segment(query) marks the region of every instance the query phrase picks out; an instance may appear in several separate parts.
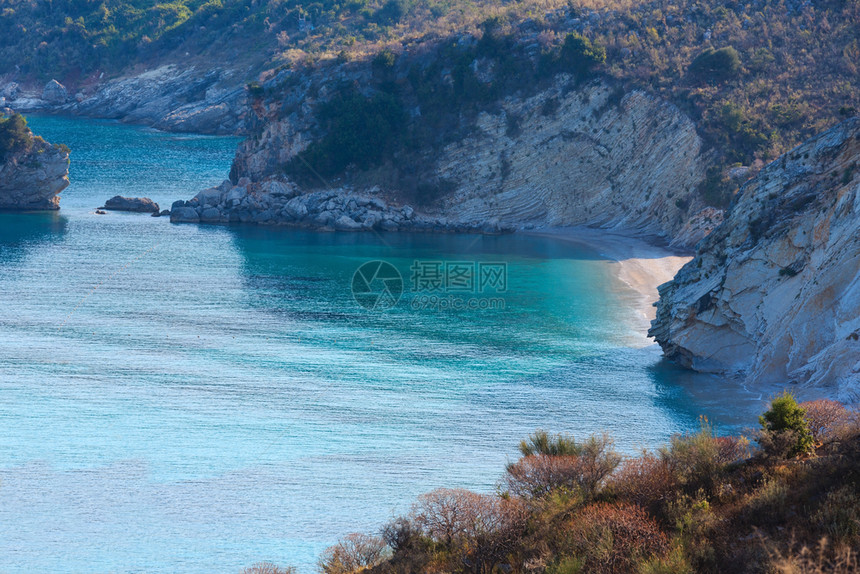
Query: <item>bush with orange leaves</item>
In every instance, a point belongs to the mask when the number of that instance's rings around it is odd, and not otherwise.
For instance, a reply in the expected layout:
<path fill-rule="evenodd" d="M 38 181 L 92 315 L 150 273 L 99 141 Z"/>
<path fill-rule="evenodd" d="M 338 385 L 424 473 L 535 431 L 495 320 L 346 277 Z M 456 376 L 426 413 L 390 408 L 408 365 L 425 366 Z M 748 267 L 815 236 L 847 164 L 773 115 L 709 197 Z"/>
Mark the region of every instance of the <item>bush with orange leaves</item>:
<path fill-rule="evenodd" d="M 831 437 L 842 427 L 848 424 L 853 419 L 852 414 L 842 403 L 828 399 L 817 400 L 804 402 L 799 405 L 805 412 L 804 416 L 815 441 L 820 443 Z"/>
<path fill-rule="evenodd" d="M 648 453 L 643 453 L 640 457 L 625 459 L 609 481 L 610 490 L 620 499 L 647 508 L 664 505 L 675 496 L 677 487 L 677 480 L 668 462 L 664 458 Z"/>
<path fill-rule="evenodd" d="M 573 518 L 570 525 L 569 536 L 570 543 L 569 554 L 583 560 L 582 571 L 592 574 L 626 574 L 637 571 L 642 563 L 666 555 L 670 548 L 669 540 L 654 519 L 638 505 L 597 503 L 586 507 Z"/>
<path fill-rule="evenodd" d="M 475 493 L 464 489 L 447 489 L 441 488 L 422 495 L 414 505 L 411 514 L 411 520 L 423 534 L 444 547 L 455 566 L 465 565 L 476 574 L 490 572 L 517 548 L 518 542 L 522 539 L 528 516 L 526 508 L 516 499 Z"/>
<path fill-rule="evenodd" d="M 531 436 L 531 442 L 521 444 L 521 451 L 526 455 L 514 463 L 508 465 L 503 485 L 511 495 L 527 499 L 543 497 L 558 489 L 581 493 L 586 500 L 592 498 L 600 486 L 619 464 L 620 456 L 612 449 L 612 442 L 606 435 L 589 437 L 584 443 L 576 444 L 571 437 L 558 436 L 555 441 L 536 449 L 530 445 L 544 442 L 536 439 L 541 438 L 541 433 Z M 565 448 L 557 448 L 557 444 L 563 444 Z"/>
<path fill-rule="evenodd" d="M 319 569 L 324 574 L 347 574 L 378 565 L 388 557 L 388 549 L 384 541 L 377 537 L 358 533 L 354 533 L 347 536 L 334 545 L 325 550 L 319 561 Z"/>

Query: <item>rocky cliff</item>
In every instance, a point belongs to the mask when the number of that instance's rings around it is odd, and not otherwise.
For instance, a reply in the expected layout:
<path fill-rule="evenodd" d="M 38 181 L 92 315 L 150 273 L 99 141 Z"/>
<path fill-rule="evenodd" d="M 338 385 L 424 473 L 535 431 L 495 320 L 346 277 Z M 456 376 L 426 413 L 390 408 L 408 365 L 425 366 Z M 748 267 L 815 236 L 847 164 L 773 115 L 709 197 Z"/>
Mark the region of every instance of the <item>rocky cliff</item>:
<path fill-rule="evenodd" d="M 704 372 L 729 373 L 757 382 L 829 386 L 842 400 L 860 401 L 860 117 L 845 122 L 816 137 L 771 163 L 755 178 L 743 186 L 724 223 L 699 244 L 695 258 L 682 268 L 674 280 L 661 286 L 657 314 L 650 331 L 667 356 L 688 367 Z"/>
<path fill-rule="evenodd" d="M 305 187 L 285 176 L 282 168 L 314 141 L 313 99 L 306 99 L 298 112 L 279 119 L 279 103 L 269 110 L 258 104 L 259 133 L 242 144 L 234 161 L 234 180 L 176 206 L 188 209 L 174 210 L 173 221 L 227 222 L 232 221 L 359 229 L 511 230 L 521 228 L 586 224 L 624 229 L 672 238 L 678 235 L 690 246 L 721 221 L 721 211 L 706 207 L 694 190 L 705 175 L 706 160 L 694 124 L 675 107 L 638 91 L 625 94 L 599 80 L 572 90 L 570 78 L 562 75 L 549 88 L 527 97 L 508 97 L 491 111 L 479 113 L 466 135 L 447 145 L 431 162 L 427 181 L 442 182 L 444 188 L 435 201 L 426 204 L 414 201 L 406 192 L 373 176 L 323 182 L 331 184 L 320 190 L 321 179 Z"/>
<path fill-rule="evenodd" d="M 104 78 L 86 86 L 79 86 L 80 90 L 73 94 L 64 86 L 53 79 L 40 91 L 26 90 L 14 82 L 0 86 L 0 97 L 19 111 L 37 111 L 81 115 L 91 117 L 117 119 L 124 122 L 148 125 L 164 131 L 230 135 L 245 133 L 246 92 L 245 85 L 237 71 L 218 68 L 203 70 L 190 66 L 184 67 L 170 64 L 110 79 Z"/>
<path fill-rule="evenodd" d="M 23 149 L 7 156 L 0 163 L 0 209 L 31 210 L 59 210 L 59 193 L 69 185 L 69 154 L 67 148 L 50 144 L 38 137 L 32 137 L 30 145 Z"/>

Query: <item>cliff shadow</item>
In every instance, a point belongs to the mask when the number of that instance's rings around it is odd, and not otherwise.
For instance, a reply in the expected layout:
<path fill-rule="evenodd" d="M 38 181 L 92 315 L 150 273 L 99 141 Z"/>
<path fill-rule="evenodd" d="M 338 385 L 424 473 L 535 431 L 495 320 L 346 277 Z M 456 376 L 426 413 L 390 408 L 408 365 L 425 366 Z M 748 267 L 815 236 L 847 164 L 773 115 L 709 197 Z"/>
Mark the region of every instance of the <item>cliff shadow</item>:
<path fill-rule="evenodd" d="M 10 264 L 20 262 L 25 256 L 28 250 L 40 244 L 56 241 L 63 237 L 67 230 L 68 219 L 56 211 L 30 212 L 0 211 L 0 267 L 5 267 Z"/>

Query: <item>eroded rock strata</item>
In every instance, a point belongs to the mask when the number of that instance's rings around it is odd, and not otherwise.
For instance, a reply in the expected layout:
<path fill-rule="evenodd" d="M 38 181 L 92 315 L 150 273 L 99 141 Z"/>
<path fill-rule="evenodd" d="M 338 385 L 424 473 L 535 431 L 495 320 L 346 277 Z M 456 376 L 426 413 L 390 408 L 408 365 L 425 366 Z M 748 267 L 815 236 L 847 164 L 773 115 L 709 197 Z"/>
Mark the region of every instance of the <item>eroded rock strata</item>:
<path fill-rule="evenodd" d="M 470 134 L 446 146 L 434 161 L 431 181 L 445 181 L 448 189 L 428 206 L 413 202 L 403 191 L 376 181 L 340 181 L 322 189 L 303 186 L 285 176 L 282 168 L 314 140 L 313 100 L 308 100 L 301 113 L 278 119 L 275 110 L 258 109 L 259 134 L 241 145 L 233 167 L 234 180 L 174 206 L 172 221 L 230 222 L 234 221 L 348 229 L 413 229 L 502 231 L 522 228 L 586 224 L 620 228 L 672 238 L 683 229 L 684 245 L 695 244 L 721 220 L 721 211 L 706 207 L 695 191 L 707 166 L 693 122 L 675 107 L 641 92 L 621 94 L 599 81 L 571 91 L 568 78 L 560 77 L 552 87 L 526 98 L 507 97 L 493 113 L 479 113 Z M 509 128 L 515 117 L 517 130 Z"/>
<path fill-rule="evenodd" d="M 650 331 L 669 358 L 698 371 L 733 374 L 758 383 L 799 384 L 830 386 L 842 400 L 860 401 L 860 119 L 855 118 L 830 129 L 769 164 L 758 176 L 743 186 L 726 220 L 698 246 L 695 258 L 682 268 L 673 280 L 661 286 L 657 314 Z"/>

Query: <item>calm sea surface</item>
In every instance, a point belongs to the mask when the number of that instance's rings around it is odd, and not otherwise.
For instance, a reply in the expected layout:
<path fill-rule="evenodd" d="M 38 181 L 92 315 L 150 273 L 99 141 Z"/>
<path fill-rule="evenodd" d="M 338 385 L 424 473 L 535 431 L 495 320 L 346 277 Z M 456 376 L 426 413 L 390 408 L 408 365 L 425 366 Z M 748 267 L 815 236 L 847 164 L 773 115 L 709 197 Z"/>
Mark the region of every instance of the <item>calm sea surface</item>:
<path fill-rule="evenodd" d="M 520 439 L 537 428 L 583 435 L 607 429 L 624 452 L 656 446 L 673 434 L 697 428 L 697 415 L 705 414 L 725 432 L 753 422 L 762 402 L 725 381 L 686 373 L 667 365 L 628 321 L 635 299 L 615 284 L 607 262 L 591 251 L 544 237 L 315 233 L 245 227 L 171 225 L 166 219 L 126 213 L 94 214 L 94 209 L 115 194 L 150 197 L 166 207 L 224 179 L 238 140 L 162 133 L 106 122 L 33 116 L 29 122 L 39 134 L 72 147 L 71 186 L 63 192 L 60 213 L 0 214 L 0 572 L 233 572 L 263 559 L 313 572 L 318 553 L 347 532 L 375 530 L 424 491 L 443 486 L 492 491 Z M 387 261 L 402 275 L 404 292 L 398 304 L 386 312 L 359 307 L 350 291 L 357 267 L 373 259 Z M 435 301 L 495 308 L 441 309 L 412 288 L 432 285 L 432 270 L 446 262 L 462 281 Z M 483 293 L 468 284 L 469 268 L 477 284 L 480 263 L 504 263 L 506 286 L 488 281 Z"/>

